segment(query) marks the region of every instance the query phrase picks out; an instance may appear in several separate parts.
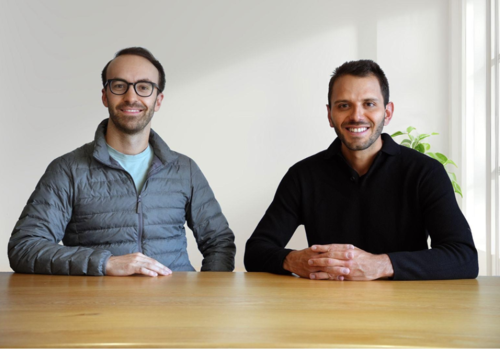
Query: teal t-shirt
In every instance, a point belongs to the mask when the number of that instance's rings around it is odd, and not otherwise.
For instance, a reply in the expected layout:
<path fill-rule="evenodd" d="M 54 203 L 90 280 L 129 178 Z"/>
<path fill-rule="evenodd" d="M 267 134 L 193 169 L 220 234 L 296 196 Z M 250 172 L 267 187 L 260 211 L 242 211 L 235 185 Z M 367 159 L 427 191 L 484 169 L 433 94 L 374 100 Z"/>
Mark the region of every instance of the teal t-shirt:
<path fill-rule="evenodd" d="M 117 161 L 132 177 L 136 188 L 138 193 L 140 193 L 144 184 L 148 172 L 153 160 L 154 154 L 152 149 L 148 143 L 148 147 L 142 152 L 136 155 L 127 155 L 120 152 L 107 145 L 108 151 L 111 157 Z"/>

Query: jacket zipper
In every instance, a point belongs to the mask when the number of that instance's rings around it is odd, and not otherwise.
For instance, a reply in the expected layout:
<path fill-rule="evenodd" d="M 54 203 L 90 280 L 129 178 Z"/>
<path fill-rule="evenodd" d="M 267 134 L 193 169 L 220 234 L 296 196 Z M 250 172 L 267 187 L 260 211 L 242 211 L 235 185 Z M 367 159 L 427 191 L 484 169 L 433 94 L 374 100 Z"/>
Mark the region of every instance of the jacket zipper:
<path fill-rule="evenodd" d="M 136 209 L 136 213 L 138 214 L 139 227 L 138 228 L 138 250 L 141 254 L 142 252 L 142 246 L 143 226 L 144 226 L 143 221 L 143 216 L 142 201 L 141 194 L 138 194 L 137 201 Z M 143 185 L 143 189 L 145 187 L 147 182 L 151 175 L 152 175 L 159 171 L 157 168 L 156 171 L 155 171 L 148 173 L 145 181 Z M 130 177 L 135 188 L 135 184 L 130 174 L 127 171 L 127 173 Z"/>
<path fill-rule="evenodd" d="M 138 225 L 139 223 L 138 232 L 138 250 L 141 254 L 142 252 L 142 247 L 143 225 L 143 219 L 142 202 L 141 195 L 137 192 L 137 188 L 136 190 L 137 196 L 136 208 L 136 212 L 138 215 Z M 135 184 L 133 179 L 131 175 L 124 169 L 120 167 L 110 166 L 108 164 L 102 163 L 105 165 L 112 168 L 123 171 L 127 174 L 129 178 L 132 182 L 132 184 L 135 189 Z M 158 172 L 159 170 L 160 169 L 155 169 L 155 171 L 148 173 L 147 177 L 143 185 L 143 189 L 150 176 Z"/>
<path fill-rule="evenodd" d="M 138 250 L 141 254 L 142 252 L 142 245 L 143 225 L 143 215 L 142 208 L 141 195 L 138 195 L 137 200 L 137 205 L 136 212 L 138 215 L 139 224 L 138 231 Z"/>

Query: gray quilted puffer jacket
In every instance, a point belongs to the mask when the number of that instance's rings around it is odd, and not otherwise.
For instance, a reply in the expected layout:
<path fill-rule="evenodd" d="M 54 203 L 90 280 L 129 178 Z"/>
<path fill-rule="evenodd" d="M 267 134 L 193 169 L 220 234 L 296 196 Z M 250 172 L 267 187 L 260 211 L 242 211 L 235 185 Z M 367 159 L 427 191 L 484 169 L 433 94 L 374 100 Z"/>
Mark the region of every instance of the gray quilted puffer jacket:
<path fill-rule="evenodd" d="M 109 155 L 105 140 L 107 118 L 99 126 L 95 134 L 95 140 L 55 160 L 50 164 L 27 203 L 13 231 L 8 247 L 8 255 L 13 271 L 27 273 L 85 275 L 104 275 L 106 263 L 110 256 L 138 252 L 155 259 L 174 271 L 194 271 L 188 257 L 184 224 L 187 223 L 194 233 L 199 249 L 203 255 L 202 271 L 233 271 L 235 253 L 234 236 L 206 179 L 194 161 L 183 155 L 170 150 L 166 143 L 152 130 L 149 141 L 155 156 L 141 193 L 137 193 L 132 177 Z M 57 244 L 62 240 L 65 246 Z"/>

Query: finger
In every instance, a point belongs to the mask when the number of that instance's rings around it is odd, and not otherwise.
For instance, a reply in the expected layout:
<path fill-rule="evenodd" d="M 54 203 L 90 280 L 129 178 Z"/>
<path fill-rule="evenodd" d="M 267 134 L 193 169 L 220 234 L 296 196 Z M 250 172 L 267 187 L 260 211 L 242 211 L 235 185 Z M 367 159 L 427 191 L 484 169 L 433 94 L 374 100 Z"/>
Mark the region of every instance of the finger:
<path fill-rule="evenodd" d="M 150 270 L 145 267 L 141 267 L 137 273 L 148 276 L 154 277 L 158 276 L 158 273 L 155 272 Z"/>
<path fill-rule="evenodd" d="M 145 267 L 145 268 L 154 272 L 158 275 L 158 274 L 163 275 L 169 275 L 173 272 L 172 271 L 162 264 L 160 263 L 156 260 L 146 256 L 143 256 L 138 266 L 139 268 Z"/>
<path fill-rule="evenodd" d="M 319 267 L 330 266 L 344 266 L 344 261 L 330 258 L 313 258 L 308 260 L 309 267 L 310 266 L 315 266 Z"/>
<path fill-rule="evenodd" d="M 350 244 L 331 244 L 330 247 L 330 251 L 337 251 L 351 250 L 355 248 L 354 245 Z"/>
<path fill-rule="evenodd" d="M 330 249 L 330 245 L 314 245 L 310 248 L 315 252 L 320 253 L 328 252 Z"/>
<path fill-rule="evenodd" d="M 310 248 L 315 252 L 320 253 L 324 253 L 332 251 L 341 251 L 345 250 L 354 249 L 355 247 L 351 244 L 330 244 L 326 245 L 314 245 Z"/>
<path fill-rule="evenodd" d="M 335 267 L 325 267 L 321 268 L 320 272 L 325 272 L 331 275 L 339 276 L 340 275 L 348 275 L 352 272 L 351 271 L 350 269 L 346 267 L 337 266 Z"/>
<path fill-rule="evenodd" d="M 344 276 L 340 275 L 337 275 L 325 272 L 318 272 L 310 274 L 310 279 L 323 280 L 338 280 L 340 281 L 344 280 Z"/>
<path fill-rule="evenodd" d="M 349 250 L 333 250 L 328 252 L 322 253 L 317 254 L 319 255 L 314 256 L 315 259 L 324 258 L 328 258 L 340 260 L 352 259 L 354 258 L 356 254 L 355 250 L 351 249 L 347 249 Z"/>

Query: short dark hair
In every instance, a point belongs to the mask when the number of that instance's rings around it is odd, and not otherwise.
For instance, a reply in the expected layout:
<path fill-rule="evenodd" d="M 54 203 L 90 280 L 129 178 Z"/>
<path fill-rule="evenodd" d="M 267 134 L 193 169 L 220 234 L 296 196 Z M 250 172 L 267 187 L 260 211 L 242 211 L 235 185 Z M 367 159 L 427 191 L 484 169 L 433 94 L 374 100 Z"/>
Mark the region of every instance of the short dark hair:
<path fill-rule="evenodd" d="M 331 109 L 331 97 L 333 86 L 336 80 L 341 77 L 345 75 L 351 75 L 359 77 L 365 77 L 370 75 L 374 75 L 378 79 L 385 106 L 389 103 L 389 84 L 385 74 L 378 64 L 371 60 L 359 60 L 357 61 L 352 61 L 346 62 L 340 66 L 336 68 L 332 75 L 329 83 L 328 100 L 328 104 Z"/>
<path fill-rule="evenodd" d="M 140 47 L 131 47 L 120 50 L 116 53 L 114 58 L 108 62 L 102 71 L 101 75 L 103 86 L 107 80 L 107 69 L 111 62 L 116 58 L 123 55 L 131 55 L 140 56 L 146 59 L 152 63 L 157 69 L 159 73 L 159 84 L 158 84 L 160 92 L 164 91 L 165 85 L 165 73 L 163 68 L 160 62 L 155 58 L 151 52 L 144 48 Z"/>

